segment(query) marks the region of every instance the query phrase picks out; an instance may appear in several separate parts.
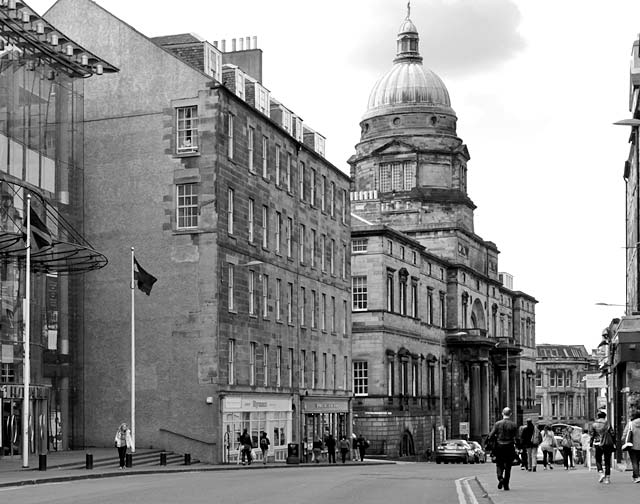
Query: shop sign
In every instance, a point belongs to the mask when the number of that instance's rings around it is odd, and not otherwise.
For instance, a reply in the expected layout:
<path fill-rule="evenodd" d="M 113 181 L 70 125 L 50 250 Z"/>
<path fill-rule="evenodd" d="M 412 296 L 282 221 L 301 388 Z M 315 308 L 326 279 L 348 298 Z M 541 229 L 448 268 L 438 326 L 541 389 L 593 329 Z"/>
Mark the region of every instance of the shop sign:
<path fill-rule="evenodd" d="M 11 385 L 7 384 L 0 387 L 0 397 L 14 399 L 23 399 L 24 385 Z M 43 399 L 48 397 L 48 390 L 46 387 L 36 386 L 32 386 L 29 388 L 30 398 L 33 399 Z"/>
<path fill-rule="evenodd" d="M 607 386 L 606 381 L 606 377 L 601 377 L 599 373 L 592 374 L 588 374 L 585 376 L 586 382 L 586 388 L 603 388 Z"/>
<path fill-rule="evenodd" d="M 348 412 L 348 400 L 330 399 L 314 399 L 304 398 L 301 402 L 301 408 L 304 413 L 327 413 Z"/>
<path fill-rule="evenodd" d="M 223 411 L 227 412 L 234 411 L 291 411 L 291 398 L 281 398 L 269 396 L 239 396 L 227 396 L 223 398 Z"/>
<path fill-rule="evenodd" d="M 460 435 L 466 435 L 468 436 L 470 431 L 469 428 L 469 422 L 460 422 L 459 425 L 459 431 Z"/>

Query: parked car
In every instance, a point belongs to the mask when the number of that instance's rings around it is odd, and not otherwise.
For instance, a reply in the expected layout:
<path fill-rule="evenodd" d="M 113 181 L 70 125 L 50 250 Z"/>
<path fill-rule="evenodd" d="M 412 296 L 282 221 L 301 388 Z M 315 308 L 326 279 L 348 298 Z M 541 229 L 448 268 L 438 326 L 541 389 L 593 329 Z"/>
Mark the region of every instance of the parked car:
<path fill-rule="evenodd" d="M 461 462 L 465 464 L 475 462 L 475 453 L 473 448 L 466 440 L 460 439 L 443 440 L 436 448 L 436 452 L 435 457 L 436 463 Z"/>
<path fill-rule="evenodd" d="M 486 454 L 480 443 L 479 443 L 475 441 L 469 441 L 469 443 L 472 448 L 474 452 L 474 462 L 477 463 L 485 463 L 486 461 Z"/>

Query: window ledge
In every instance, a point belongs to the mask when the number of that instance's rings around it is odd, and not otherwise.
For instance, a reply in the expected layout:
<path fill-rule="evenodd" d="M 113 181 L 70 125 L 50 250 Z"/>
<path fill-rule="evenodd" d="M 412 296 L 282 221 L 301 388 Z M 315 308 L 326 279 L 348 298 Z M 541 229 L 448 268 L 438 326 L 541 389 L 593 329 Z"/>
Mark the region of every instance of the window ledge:
<path fill-rule="evenodd" d="M 182 153 L 175 152 L 173 155 L 174 158 L 180 158 L 189 157 L 200 156 L 202 152 L 198 151 L 188 152 L 180 152 Z"/>

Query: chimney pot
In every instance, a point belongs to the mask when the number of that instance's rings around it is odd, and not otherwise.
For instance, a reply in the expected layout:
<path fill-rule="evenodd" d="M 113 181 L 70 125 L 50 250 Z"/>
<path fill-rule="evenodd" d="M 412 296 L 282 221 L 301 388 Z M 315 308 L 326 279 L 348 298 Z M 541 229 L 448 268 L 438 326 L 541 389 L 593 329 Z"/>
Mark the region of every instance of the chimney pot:
<path fill-rule="evenodd" d="M 251 41 L 250 37 L 247 36 L 245 40 L 246 40 L 245 45 L 247 50 L 252 49 L 251 45 Z"/>
<path fill-rule="evenodd" d="M 235 52 L 236 50 L 236 40 L 234 37 L 232 40 L 232 52 Z"/>
<path fill-rule="evenodd" d="M 253 36 L 253 49 L 257 49 L 257 36 Z"/>

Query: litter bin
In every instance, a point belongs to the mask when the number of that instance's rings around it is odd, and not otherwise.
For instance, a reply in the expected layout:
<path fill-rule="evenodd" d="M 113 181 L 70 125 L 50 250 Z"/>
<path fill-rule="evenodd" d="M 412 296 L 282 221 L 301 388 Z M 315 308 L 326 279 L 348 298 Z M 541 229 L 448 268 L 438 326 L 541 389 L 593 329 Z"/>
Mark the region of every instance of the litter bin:
<path fill-rule="evenodd" d="M 300 464 L 299 449 L 299 445 L 295 443 L 288 443 L 287 448 L 288 452 L 286 462 L 288 464 Z"/>

